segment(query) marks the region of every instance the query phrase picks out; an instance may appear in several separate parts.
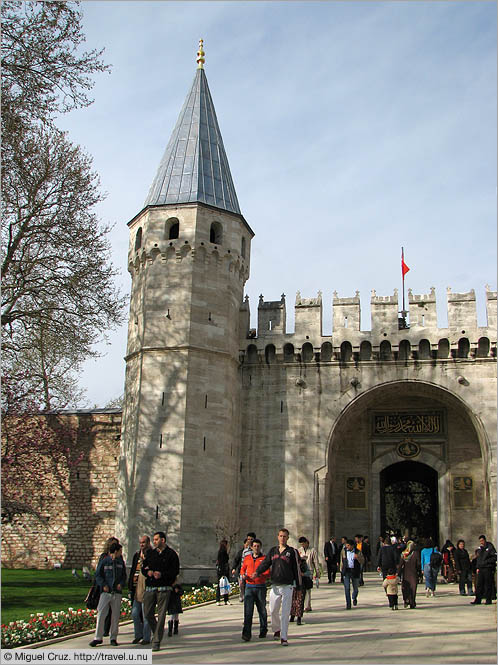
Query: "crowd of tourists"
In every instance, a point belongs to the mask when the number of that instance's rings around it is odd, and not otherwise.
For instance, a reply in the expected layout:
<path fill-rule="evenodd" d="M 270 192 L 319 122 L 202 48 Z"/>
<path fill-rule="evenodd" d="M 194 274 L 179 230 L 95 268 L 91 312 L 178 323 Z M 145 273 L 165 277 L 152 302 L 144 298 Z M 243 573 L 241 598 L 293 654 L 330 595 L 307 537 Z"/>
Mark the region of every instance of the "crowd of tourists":
<path fill-rule="evenodd" d="M 345 609 L 350 610 L 358 604 L 359 590 L 364 584 L 364 573 L 375 569 L 379 575 L 379 591 L 385 595 L 389 609 L 397 610 L 399 589 L 405 609 L 416 609 L 417 585 L 424 581 L 426 598 L 435 598 L 438 575 L 447 584 L 459 584 L 459 594 L 473 596 L 472 605 L 491 604 L 496 597 L 495 575 L 497 556 L 495 547 L 481 534 L 478 547 L 471 555 L 466 549 L 464 539 L 458 540 L 456 546 L 448 539 L 441 549 L 430 539 L 401 538 L 393 534 L 379 537 L 374 555 L 367 535 L 356 534 L 353 539 L 342 537 L 339 543 L 333 535 L 325 544 L 323 552 L 327 570 L 328 584 L 334 584 L 338 574 L 344 587 Z M 303 624 L 304 612 L 312 612 L 312 588 L 320 586 L 321 568 L 317 551 L 305 536 L 298 538 L 299 548 L 288 545 L 289 531 L 283 527 L 277 533 L 277 543 L 264 554 L 263 545 L 254 532 L 249 532 L 230 564 L 228 540 L 221 540 L 216 558 L 217 584 L 216 605 L 230 604 L 231 579 L 238 582 L 239 602 L 243 603 L 244 615 L 241 640 L 251 641 L 255 606 L 259 617 L 259 639 L 265 639 L 268 633 L 267 594 L 269 586 L 269 608 L 273 638 L 283 646 L 288 646 L 289 623 Z M 109 538 L 97 565 L 95 582 L 100 592 L 95 636 L 89 646 L 95 647 L 103 643 L 103 637 L 109 635 L 111 646 L 117 646 L 121 601 L 124 587 L 128 585 L 134 628 L 133 644 L 151 645 L 153 651 L 159 651 L 168 614 L 168 637 L 178 634 L 183 589 L 178 580 L 180 565 L 178 554 L 167 545 L 165 533 L 158 531 L 152 537 L 141 535 L 128 576 L 122 554 L 122 546 L 116 538 Z"/>

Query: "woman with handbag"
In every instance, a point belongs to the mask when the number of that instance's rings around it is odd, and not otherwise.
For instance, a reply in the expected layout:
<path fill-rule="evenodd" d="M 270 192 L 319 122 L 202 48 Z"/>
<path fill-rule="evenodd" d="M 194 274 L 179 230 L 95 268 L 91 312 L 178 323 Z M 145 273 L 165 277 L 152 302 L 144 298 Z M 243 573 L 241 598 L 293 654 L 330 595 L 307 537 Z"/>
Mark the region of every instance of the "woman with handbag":
<path fill-rule="evenodd" d="M 297 587 L 293 589 L 293 593 L 291 607 L 290 621 L 293 622 L 296 617 L 297 619 L 296 624 L 301 626 L 303 622 L 302 619 L 304 611 L 304 607 L 306 594 L 310 591 L 313 585 L 312 573 L 307 564 L 305 557 L 300 557 L 299 565 L 302 578 L 302 586 L 298 591 Z"/>
<path fill-rule="evenodd" d="M 320 575 L 319 561 L 317 552 L 315 548 L 311 548 L 308 539 L 303 536 L 297 541 L 301 544 L 298 550 L 300 556 L 305 559 L 308 567 L 311 572 L 312 579 L 312 583 L 310 587 L 306 589 L 305 598 L 305 605 L 304 612 L 312 612 L 311 601 L 311 590 L 313 587 L 313 580 L 317 581 L 317 589 L 318 587 L 318 582 Z"/>
<path fill-rule="evenodd" d="M 216 562 L 217 581 L 216 594 L 216 601 L 218 606 L 221 605 L 220 584 L 220 580 L 224 577 L 228 579 L 229 575 L 229 565 L 228 544 L 227 540 L 224 539 L 220 541 Z M 224 605 L 230 604 L 229 598 L 229 594 L 223 594 Z"/>

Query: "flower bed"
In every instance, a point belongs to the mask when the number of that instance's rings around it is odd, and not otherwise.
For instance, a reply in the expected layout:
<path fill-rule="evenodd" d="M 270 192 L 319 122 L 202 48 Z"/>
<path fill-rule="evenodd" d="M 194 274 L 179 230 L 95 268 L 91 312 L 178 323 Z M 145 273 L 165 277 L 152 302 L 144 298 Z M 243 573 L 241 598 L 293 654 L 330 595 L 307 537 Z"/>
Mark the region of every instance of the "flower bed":
<path fill-rule="evenodd" d="M 67 608 L 69 610 L 46 613 L 31 614 L 29 621 L 20 620 L 1 625 L 1 648 L 12 648 L 17 647 L 93 629 L 96 622 L 97 610 Z M 188 607 L 216 599 L 216 584 L 213 585 L 201 587 L 185 593 L 182 597 L 182 607 Z M 123 598 L 121 608 L 121 620 L 131 619 L 131 610 L 132 604 L 129 599 Z M 238 586 L 232 584 L 231 593 L 238 592 Z"/>

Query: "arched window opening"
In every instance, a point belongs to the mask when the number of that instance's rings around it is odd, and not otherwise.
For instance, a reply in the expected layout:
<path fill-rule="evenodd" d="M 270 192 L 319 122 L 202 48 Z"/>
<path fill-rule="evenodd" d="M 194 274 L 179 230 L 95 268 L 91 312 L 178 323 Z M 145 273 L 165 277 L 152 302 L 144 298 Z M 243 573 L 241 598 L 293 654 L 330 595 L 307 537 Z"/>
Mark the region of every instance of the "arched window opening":
<path fill-rule="evenodd" d="M 166 235 L 167 239 L 171 240 L 179 238 L 179 232 L 180 224 L 178 218 L 171 218 L 166 221 Z"/>
<path fill-rule="evenodd" d="M 449 340 L 445 338 L 440 340 L 439 340 L 438 344 L 437 357 L 441 359 L 447 358 L 449 357 L 450 347 Z"/>
<path fill-rule="evenodd" d="M 249 364 L 256 364 L 258 361 L 258 351 L 256 345 L 252 344 L 248 346 L 247 351 L 247 360 Z"/>
<path fill-rule="evenodd" d="M 350 362 L 352 358 L 352 346 L 350 342 L 348 341 L 344 341 L 341 345 L 340 349 L 340 353 L 341 361 L 344 362 Z"/>
<path fill-rule="evenodd" d="M 142 228 L 140 227 L 137 231 L 135 238 L 135 250 L 137 250 L 141 248 L 142 244 Z"/>
<path fill-rule="evenodd" d="M 272 344 L 271 344 L 266 346 L 265 351 L 265 359 L 267 364 L 271 364 L 275 363 L 276 359 L 276 350 L 274 345 Z"/>
<path fill-rule="evenodd" d="M 288 343 L 284 345 L 283 352 L 284 358 L 284 362 L 293 362 L 294 360 L 294 347 L 292 344 Z"/>
<path fill-rule="evenodd" d="M 383 340 L 380 345 L 379 352 L 379 356 L 381 361 L 382 360 L 387 361 L 392 359 L 392 354 L 391 343 L 387 340 Z"/>
<path fill-rule="evenodd" d="M 223 229 L 222 225 L 218 222 L 212 222 L 210 230 L 210 243 L 218 245 L 221 245 L 223 240 Z"/>
<path fill-rule="evenodd" d="M 332 358 L 332 345 L 330 342 L 326 342 L 322 344 L 321 351 L 321 361 L 324 362 L 330 362 Z"/>
<path fill-rule="evenodd" d="M 363 341 L 360 346 L 360 360 L 365 361 L 371 360 L 372 352 L 372 348 L 371 343 L 367 341 Z"/>
<path fill-rule="evenodd" d="M 398 355 L 399 360 L 409 360 L 411 356 L 411 345 L 409 341 L 407 340 L 402 340 L 399 345 L 399 357 Z"/>
<path fill-rule="evenodd" d="M 307 363 L 312 361 L 313 359 L 313 347 L 311 343 L 308 342 L 303 345 L 302 350 L 302 354 L 303 362 Z"/>
<path fill-rule="evenodd" d="M 478 340 L 477 357 L 480 358 L 488 357 L 489 355 L 490 345 L 490 341 L 487 337 L 483 337 Z"/>
<path fill-rule="evenodd" d="M 242 237 L 241 242 L 241 254 L 242 258 L 245 258 L 246 256 L 246 241 L 245 237 Z"/>
<path fill-rule="evenodd" d="M 470 344 L 468 339 L 466 338 L 461 338 L 458 343 L 458 358 L 467 358 L 469 354 L 470 348 Z"/>
<path fill-rule="evenodd" d="M 431 358 L 431 346 L 430 342 L 426 339 L 423 339 L 419 341 L 419 359 L 422 360 L 426 360 Z"/>

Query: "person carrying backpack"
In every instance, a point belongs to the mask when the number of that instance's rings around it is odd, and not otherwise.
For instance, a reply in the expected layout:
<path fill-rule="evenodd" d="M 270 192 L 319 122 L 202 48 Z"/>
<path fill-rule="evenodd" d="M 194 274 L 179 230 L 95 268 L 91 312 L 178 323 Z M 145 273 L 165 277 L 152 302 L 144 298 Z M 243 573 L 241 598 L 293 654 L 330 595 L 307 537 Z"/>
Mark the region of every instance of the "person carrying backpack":
<path fill-rule="evenodd" d="M 431 537 L 426 542 L 425 546 L 421 551 L 421 566 L 423 570 L 427 597 L 434 597 L 437 583 L 437 576 L 443 560 L 442 554 L 438 550 L 437 546 L 433 542 Z"/>

